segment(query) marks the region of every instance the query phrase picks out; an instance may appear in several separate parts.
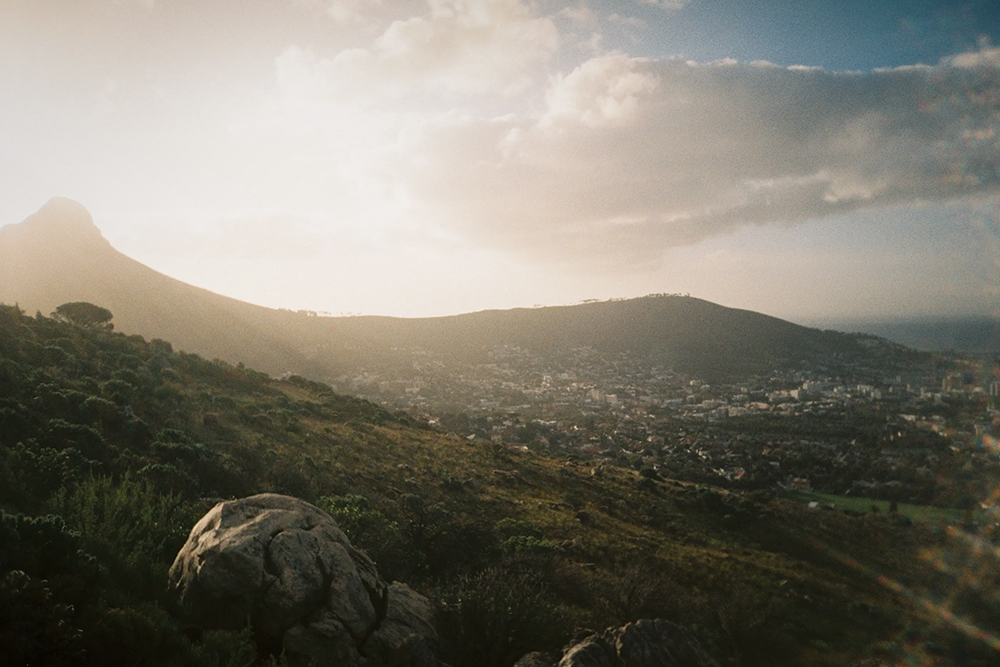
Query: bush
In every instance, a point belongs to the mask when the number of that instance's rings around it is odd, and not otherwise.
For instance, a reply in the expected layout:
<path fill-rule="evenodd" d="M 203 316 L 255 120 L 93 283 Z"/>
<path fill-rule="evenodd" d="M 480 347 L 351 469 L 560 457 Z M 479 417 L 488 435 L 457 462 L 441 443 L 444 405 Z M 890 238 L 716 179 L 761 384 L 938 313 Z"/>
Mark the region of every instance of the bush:
<path fill-rule="evenodd" d="M 446 595 L 448 606 L 442 614 L 440 623 L 443 659 L 454 667 L 509 667 L 522 656 L 531 651 L 555 650 L 562 646 L 571 631 L 569 616 L 557 605 L 535 563 L 530 560 L 512 561 L 488 568 L 474 576 L 460 578 Z"/>
<path fill-rule="evenodd" d="M 41 665 L 60 667 L 85 664 L 80 642 L 81 636 L 74 623 L 72 606 L 55 600 L 45 581 L 35 579 L 19 570 L 12 570 L 0 577 L 0 647 L 2 647 L 5 664 L 16 665 Z"/>
<path fill-rule="evenodd" d="M 405 537 L 415 550 L 426 557 L 426 570 L 420 574 L 430 578 L 440 577 L 447 573 L 475 571 L 483 566 L 496 552 L 496 539 L 488 527 L 459 518 L 442 503 L 428 503 L 423 496 L 415 494 L 403 494 L 397 499 L 398 517 L 397 522 Z"/>
<path fill-rule="evenodd" d="M 80 535 L 69 530 L 60 516 L 28 517 L 21 514 L 10 514 L 0 511 L 0 574 L 13 570 L 22 570 L 33 576 L 49 579 L 67 574 L 75 577 L 96 576 L 97 568 L 92 558 L 81 550 Z"/>
<path fill-rule="evenodd" d="M 494 527 L 494 531 L 500 540 L 506 540 L 516 536 L 524 536 L 538 538 L 542 538 L 542 531 L 537 527 L 523 520 L 507 517 L 497 522 Z"/>
<path fill-rule="evenodd" d="M 410 546 L 396 523 L 390 520 L 379 510 L 372 508 L 367 498 L 356 494 L 344 496 L 325 496 L 316 503 L 322 509 L 331 515 L 355 545 L 363 548 L 376 563 L 382 576 L 389 579 L 407 579 L 407 574 L 425 565 L 425 557 Z"/>
<path fill-rule="evenodd" d="M 644 618 L 660 618 L 688 625 L 694 616 L 707 614 L 705 601 L 696 599 L 693 593 L 677 584 L 664 564 L 653 561 L 644 561 L 637 558 L 615 560 L 604 575 L 597 577 L 591 588 L 594 598 L 593 606 L 599 618 L 599 626 L 621 625 Z"/>
<path fill-rule="evenodd" d="M 5 452 L 0 449 L 0 466 L 6 483 L 0 493 L 7 499 L 26 509 L 38 507 L 60 490 L 72 487 L 91 467 L 92 462 L 88 461 L 74 447 L 58 450 L 40 446 L 35 440 L 30 439 L 23 443 L 19 443 Z"/>
<path fill-rule="evenodd" d="M 51 503 L 54 510 L 64 517 L 68 525 L 79 532 L 86 548 L 106 563 L 117 583 L 142 599 L 157 599 L 165 590 L 167 569 L 202 512 L 176 495 L 157 493 L 151 485 L 128 477 L 119 482 L 107 477 L 91 477 L 81 482 L 73 492 L 60 492 Z"/>
<path fill-rule="evenodd" d="M 779 626 L 778 619 L 792 617 L 790 610 L 780 608 L 788 602 L 757 590 L 749 585 L 737 583 L 723 596 L 718 596 L 713 604 L 724 650 L 728 653 L 731 661 L 739 665 L 770 665 L 795 662 L 790 655 L 793 651 L 793 642 L 786 629 Z"/>
<path fill-rule="evenodd" d="M 561 549 L 548 540 L 540 539 L 534 536 L 514 535 L 503 542 L 502 547 L 503 551 L 508 554 L 552 554 L 560 552 Z"/>

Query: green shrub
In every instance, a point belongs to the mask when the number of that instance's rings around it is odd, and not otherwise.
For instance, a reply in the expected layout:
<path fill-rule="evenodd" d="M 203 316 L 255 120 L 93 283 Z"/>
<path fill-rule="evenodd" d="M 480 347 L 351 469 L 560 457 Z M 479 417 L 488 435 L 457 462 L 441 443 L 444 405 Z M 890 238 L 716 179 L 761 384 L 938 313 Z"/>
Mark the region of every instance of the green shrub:
<path fill-rule="evenodd" d="M 76 577 L 94 577 L 98 572 L 93 558 L 82 551 L 80 535 L 69 530 L 61 517 L 52 515 L 40 517 L 29 517 L 22 514 L 10 514 L 0 511 L 0 574 L 13 570 L 22 570 L 32 576 L 50 579 L 66 574 Z"/>
<path fill-rule="evenodd" d="M 516 536 L 521 536 L 538 538 L 542 538 L 542 531 L 537 527 L 523 520 L 517 519 L 511 517 L 507 517 L 497 522 L 494 527 L 494 531 L 500 540 L 507 540 Z"/>
<path fill-rule="evenodd" d="M 754 588 L 747 584 L 737 583 L 724 595 L 716 596 L 712 602 L 720 634 L 720 642 L 732 661 L 744 666 L 786 664 L 796 663 L 791 654 L 794 650 L 792 639 L 779 620 L 793 617 L 787 600 Z"/>
<path fill-rule="evenodd" d="M 557 604 L 543 578 L 531 561 L 514 561 L 488 568 L 474 576 L 460 578 L 445 595 L 448 605 L 442 614 L 440 623 L 443 659 L 454 667 L 509 667 L 527 652 L 555 650 L 563 645 L 571 629 L 570 617 Z"/>
<path fill-rule="evenodd" d="M 699 600 L 696 594 L 678 584 L 672 572 L 661 563 L 654 561 L 647 562 L 634 557 L 614 561 L 610 567 L 596 578 L 590 587 L 594 599 L 591 605 L 599 619 L 599 626 L 620 625 L 644 618 L 660 618 L 687 625 L 696 617 L 708 613 L 704 600 Z"/>
<path fill-rule="evenodd" d="M 86 458 L 91 460 L 108 461 L 112 453 L 107 442 L 103 436 L 93 428 L 85 425 L 70 423 L 60 419 L 50 419 L 47 425 L 47 431 L 45 435 L 45 444 L 53 448 L 61 450 L 72 446 Z"/>
<path fill-rule="evenodd" d="M 187 503 L 179 495 L 158 493 L 151 484 L 127 476 L 119 482 L 107 477 L 91 477 L 82 481 L 74 490 L 61 492 L 51 502 L 52 509 L 65 518 L 68 525 L 80 533 L 85 548 L 105 563 L 120 586 L 142 599 L 156 599 L 165 591 L 166 572 L 202 511 Z"/>
<path fill-rule="evenodd" d="M 366 497 L 355 494 L 345 496 L 328 496 L 320 498 L 316 505 L 331 515 L 354 544 L 364 549 L 376 563 L 382 576 L 389 579 L 407 579 L 406 575 L 426 564 L 424 554 L 415 551 L 408 542 L 397 524 L 389 519 L 380 511 L 373 508 Z"/>
<path fill-rule="evenodd" d="M 0 495 L 16 505 L 25 509 L 36 508 L 62 489 L 70 488 L 91 469 L 91 463 L 72 447 L 60 450 L 40 446 L 35 440 L 29 439 L 23 443 L 19 443 L 5 452 L 0 449 L 0 469 L 7 482 L 0 490 Z"/>
<path fill-rule="evenodd" d="M 0 647 L 2 647 L 4 664 L 13 665 L 44 665 L 54 667 L 66 667 L 85 664 L 81 643 L 81 635 L 75 624 L 72 605 L 56 600 L 44 580 L 38 580 L 19 570 L 12 570 L 0 576 Z"/>
<path fill-rule="evenodd" d="M 443 576 L 447 573 L 470 572 L 482 568 L 497 552 L 496 538 L 488 526 L 456 516 L 444 503 L 428 503 L 423 496 L 415 494 L 403 494 L 396 501 L 396 520 L 407 540 L 415 550 L 426 558 L 426 568 L 419 574 L 430 579 Z"/>
<path fill-rule="evenodd" d="M 156 605 L 155 604 L 126 605 L 95 610 L 83 635 L 83 639 L 87 654 L 87 664 L 91 667 L 117 667 L 123 665 L 139 667 L 158 667 L 162 665 L 182 665 L 185 661 L 180 659 L 189 645 L 176 622 L 163 610 Z"/>
<path fill-rule="evenodd" d="M 501 546 L 504 553 L 509 554 L 538 554 L 537 555 L 558 553 L 562 550 L 550 541 L 531 536 L 515 535 L 504 541 Z"/>
<path fill-rule="evenodd" d="M 108 427 L 119 424 L 122 420 L 121 414 L 119 413 L 117 405 L 110 401 L 97 396 L 90 396 L 83 401 L 80 407 L 81 414 L 85 419 L 91 423 L 101 423 Z"/>

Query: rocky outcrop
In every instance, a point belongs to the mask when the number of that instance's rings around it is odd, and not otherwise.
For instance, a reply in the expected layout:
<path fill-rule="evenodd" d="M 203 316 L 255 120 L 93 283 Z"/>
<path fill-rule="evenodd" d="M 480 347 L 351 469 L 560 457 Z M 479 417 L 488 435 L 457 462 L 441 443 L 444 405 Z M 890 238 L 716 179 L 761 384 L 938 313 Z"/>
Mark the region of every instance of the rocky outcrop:
<path fill-rule="evenodd" d="M 542 652 L 533 652 L 525 655 L 516 662 L 514 667 L 553 667 L 558 661 L 558 656 Z"/>
<path fill-rule="evenodd" d="M 698 642 L 686 628 L 662 619 L 651 620 L 645 619 L 616 628 L 610 628 L 599 634 L 592 633 L 581 636 L 564 649 L 561 660 L 537 653 L 527 654 L 514 667 L 719 667 L 718 663 L 703 650 Z"/>
<path fill-rule="evenodd" d="M 371 558 L 352 544 L 330 516 L 303 500 L 275 494 L 264 494 L 218 504 L 197 523 L 170 569 L 170 583 L 190 621 L 204 628 L 239 629 L 249 620 L 257 633 L 276 645 L 295 663 L 351 667 L 440 667 L 429 647 L 437 641 L 433 607 L 427 599 L 403 584 L 382 582 Z"/>

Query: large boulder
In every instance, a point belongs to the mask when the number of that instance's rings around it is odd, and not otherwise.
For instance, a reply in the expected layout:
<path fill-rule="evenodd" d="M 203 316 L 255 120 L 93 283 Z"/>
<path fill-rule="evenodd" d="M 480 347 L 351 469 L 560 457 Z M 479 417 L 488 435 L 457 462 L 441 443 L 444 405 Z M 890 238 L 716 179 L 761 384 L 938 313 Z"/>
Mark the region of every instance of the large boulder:
<path fill-rule="evenodd" d="M 610 628 L 599 634 L 592 632 L 581 635 L 564 648 L 561 660 L 541 653 L 534 653 L 524 656 L 514 667 L 719 667 L 718 663 L 705 652 L 695 638 L 686 628 L 662 619 L 649 620 L 645 619 L 616 628 Z"/>
<path fill-rule="evenodd" d="M 284 651 L 293 663 L 358 667 L 391 667 L 410 664 L 431 667 L 440 665 L 428 646 L 436 641 L 433 607 L 428 600 L 403 584 L 382 582 L 370 557 L 352 544 L 330 516 L 314 506 L 296 498 L 274 494 L 264 494 L 218 504 L 196 524 L 169 571 L 170 584 L 190 621 L 205 628 L 240 629 L 249 621 L 260 638 Z"/>

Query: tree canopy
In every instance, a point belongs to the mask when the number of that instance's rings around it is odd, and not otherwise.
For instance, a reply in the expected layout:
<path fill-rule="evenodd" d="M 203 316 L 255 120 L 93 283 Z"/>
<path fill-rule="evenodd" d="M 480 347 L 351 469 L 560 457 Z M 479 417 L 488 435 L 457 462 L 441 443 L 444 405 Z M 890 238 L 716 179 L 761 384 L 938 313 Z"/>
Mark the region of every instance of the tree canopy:
<path fill-rule="evenodd" d="M 113 317 L 111 310 L 86 302 L 70 302 L 58 306 L 52 314 L 53 318 L 86 327 L 95 328 L 113 329 L 113 325 L 110 321 Z"/>

